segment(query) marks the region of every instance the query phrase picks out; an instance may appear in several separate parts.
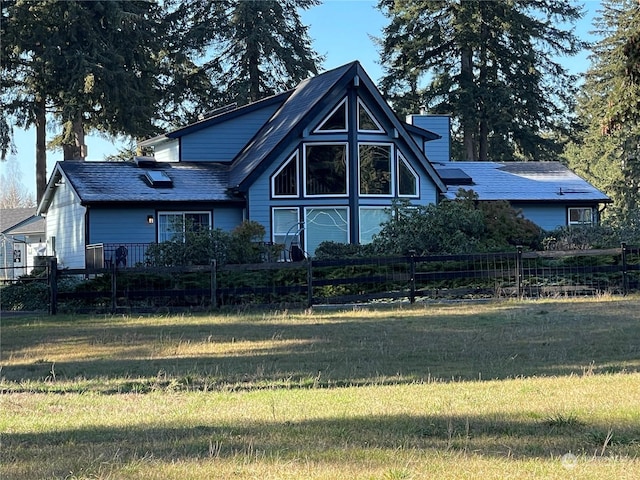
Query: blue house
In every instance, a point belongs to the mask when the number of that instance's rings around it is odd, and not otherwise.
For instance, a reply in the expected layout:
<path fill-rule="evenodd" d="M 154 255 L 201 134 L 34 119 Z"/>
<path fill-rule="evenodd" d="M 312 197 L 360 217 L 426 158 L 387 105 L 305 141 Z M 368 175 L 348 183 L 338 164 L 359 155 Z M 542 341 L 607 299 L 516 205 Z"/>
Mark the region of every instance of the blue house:
<path fill-rule="evenodd" d="M 48 244 L 62 266 L 75 267 L 106 262 L 130 264 L 141 260 L 145 245 L 170 239 L 178 219 L 229 231 L 246 219 L 261 223 L 267 232 L 264 241 L 285 244 L 285 251 L 294 243 L 311 257 L 321 242 L 367 243 L 387 217 L 386 210 L 394 199 L 405 198 L 417 205 L 431 204 L 450 195 L 461 175 L 454 174 L 449 162 L 449 117 L 417 115 L 402 121 L 396 116 L 360 64 L 354 62 L 302 81 L 295 89 L 239 108 L 231 106 L 214 112 L 195 123 L 140 143 L 143 148 L 154 150 L 154 157 L 140 157 L 132 162 L 59 162 L 53 171 L 38 212 L 46 217 Z M 594 194 L 580 198 L 580 207 L 596 209 L 609 199 L 582 180 L 582 185 Z M 559 203 L 564 216 L 560 224 L 566 224 L 567 205 Z M 472 189 L 474 172 L 468 186 Z"/>

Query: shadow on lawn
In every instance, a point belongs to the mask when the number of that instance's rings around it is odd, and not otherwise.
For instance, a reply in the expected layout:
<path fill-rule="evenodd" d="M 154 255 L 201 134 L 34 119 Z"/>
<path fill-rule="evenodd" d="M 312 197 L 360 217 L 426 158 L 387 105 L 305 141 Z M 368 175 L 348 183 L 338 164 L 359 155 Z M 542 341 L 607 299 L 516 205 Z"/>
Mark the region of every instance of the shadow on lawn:
<path fill-rule="evenodd" d="M 198 425 L 191 427 L 163 427 L 91 428 L 27 434 L 4 433 L 3 438 L 4 473 L 9 475 L 12 462 L 21 464 L 24 472 L 26 465 L 42 469 L 50 457 L 56 464 L 46 467 L 59 469 L 53 475 L 78 469 L 77 461 L 91 463 L 93 455 L 103 464 L 112 462 L 121 466 L 144 457 L 169 462 L 190 458 L 238 458 L 247 460 L 276 459 L 285 461 L 303 457 L 308 459 L 336 457 L 332 461 L 349 462 L 351 458 L 362 458 L 360 452 L 372 449 L 394 452 L 414 449 L 448 451 L 503 458 L 558 458 L 567 453 L 589 456 L 637 456 L 640 426 L 630 425 L 611 431 L 608 426 L 577 421 L 557 426 L 547 419 L 524 420 L 520 417 L 458 416 L 400 416 L 333 418 L 297 422 L 281 421 L 253 423 L 246 422 L 242 425 Z"/>
<path fill-rule="evenodd" d="M 40 342 L 43 347 L 73 342 L 86 349 L 86 359 L 74 361 L 51 361 L 46 357 L 3 365 L 2 374 L 5 391 L 18 392 L 22 382 L 50 382 L 45 391 L 57 391 L 56 382 L 79 381 L 79 387 L 104 393 L 141 392 L 162 388 L 202 390 L 207 389 L 298 388 L 434 381 L 496 379 L 529 376 L 609 373 L 640 370 L 640 328 L 638 302 L 611 302 L 617 310 L 613 318 L 607 304 L 580 303 L 522 304 L 476 314 L 460 315 L 451 306 L 450 313 L 430 317 L 427 306 L 422 315 L 389 310 L 389 318 L 339 316 L 322 321 L 301 317 L 300 323 L 255 320 L 233 323 L 209 322 L 154 326 L 139 324 L 118 326 L 118 319 L 96 324 L 85 322 L 57 324 L 55 318 L 42 321 L 40 336 L 11 341 L 13 331 L 18 332 L 19 322 L 3 326 L 3 357 L 28 358 L 28 353 Z M 195 346 L 203 351 L 222 348 L 224 353 L 192 355 L 188 350 Z M 94 350 L 118 350 L 113 358 L 100 358 Z M 33 392 L 33 384 L 23 390 Z"/>

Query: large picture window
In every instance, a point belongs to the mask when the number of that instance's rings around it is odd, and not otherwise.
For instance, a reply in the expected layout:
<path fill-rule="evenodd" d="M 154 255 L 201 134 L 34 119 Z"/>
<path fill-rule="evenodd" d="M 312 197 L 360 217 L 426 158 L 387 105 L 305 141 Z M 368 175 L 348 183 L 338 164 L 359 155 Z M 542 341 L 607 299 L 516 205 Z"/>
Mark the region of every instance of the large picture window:
<path fill-rule="evenodd" d="M 349 234 L 348 211 L 348 207 L 323 207 L 319 208 L 305 208 L 305 230 L 306 246 L 305 250 L 309 255 L 314 255 L 315 251 L 319 244 L 325 241 L 331 241 L 339 243 L 349 243 Z"/>
<path fill-rule="evenodd" d="M 360 194 L 364 196 L 389 196 L 393 194 L 392 150 L 392 146 L 388 144 L 373 144 L 361 143 L 359 146 L 359 165 L 360 187 Z"/>
<path fill-rule="evenodd" d="M 180 241 L 184 240 L 186 231 L 196 231 L 204 229 L 210 229 L 212 224 L 210 212 L 158 212 L 158 242 L 173 241 Z"/>
<path fill-rule="evenodd" d="M 347 153 L 347 147 L 345 143 L 339 144 L 305 144 L 304 166 L 305 170 L 305 196 L 346 196 L 348 192 L 347 187 L 348 176 Z"/>
<path fill-rule="evenodd" d="M 359 221 L 360 225 L 359 240 L 361 244 L 368 244 L 373 240 L 373 236 L 381 231 L 382 224 L 390 219 L 390 213 L 388 208 L 378 207 L 360 207 L 359 214 L 360 212 L 360 217 Z"/>

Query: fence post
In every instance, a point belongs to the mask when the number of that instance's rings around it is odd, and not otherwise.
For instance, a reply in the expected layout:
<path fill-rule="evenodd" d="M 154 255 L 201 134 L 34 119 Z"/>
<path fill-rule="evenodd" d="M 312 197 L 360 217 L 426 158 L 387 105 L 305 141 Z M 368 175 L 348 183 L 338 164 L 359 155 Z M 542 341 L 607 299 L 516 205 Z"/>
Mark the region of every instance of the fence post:
<path fill-rule="evenodd" d="M 409 278 L 410 284 L 410 302 L 411 304 L 415 303 L 416 290 L 416 286 L 415 277 L 416 271 L 415 256 L 416 252 L 412 249 L 410 252 L 410 280 Z"/>
<path fill-rule="evenodd" d="M 213 308 L 217 308 L 217 269 L 217 262 L 214 258 L 211 263 L 211 304 Z"/>
<path fill-rule="evenodd" d="M 112 262 L 110 266 L 111 272 L 111 313 L 115 313 L 117 306 L 117 282 L 116 277 L 117 273 L 116 262 Z"/>
<path fill-rule="evenodd" d="M 523 299 L 523 264 L 522 260 L 523 254 L 523 246 L 517 246 L 516 267 L 516 283 L 518 299 Z"/>
<path fill-rule="evenodd" d="M 49 277 L 50 299 L 50 315 L 57 315 L 57 257 L 52 257 L 49 262 L 48 269 L 49 267 Z"/>
<path fill-rule="evenodd" d="M 313 260 L 309 259 L 307 265 L 307 307 L 310 308 L 313 306 L 313 277 L 312 264 Z"/>
<path fill-rule="evenodd" d="M 627 246 L 625 242 L 621 242 L 621 251 L 622 273 L 622 281 L 623 295 L 627 296 L 628 292 L 628 283 L 627 260 Z"/>

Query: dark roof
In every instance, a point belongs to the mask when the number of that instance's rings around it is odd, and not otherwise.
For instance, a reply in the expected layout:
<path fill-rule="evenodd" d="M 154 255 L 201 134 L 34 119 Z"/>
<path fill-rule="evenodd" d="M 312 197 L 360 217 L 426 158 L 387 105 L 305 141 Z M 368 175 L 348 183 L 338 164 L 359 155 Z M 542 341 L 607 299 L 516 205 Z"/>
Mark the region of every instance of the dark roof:
<path fill-rule="evenodd" d="M 535 201 L 554 202 L 578 202 L 583 201 L 605 203 L 611 202 L 608 196 L 597 189 L 559 162 L 445 162 L 434 165 L 439 173 L 444 172 L 453 168 L 461 170 L 472 179 L 473 185 L 448 183 L 447 198 L 455 198 L 457 191 L 461 188 L 472 190 L 478 194 L 480 200 L 501 200 L 527 202 Z"/>
<path fill-rule="evenodd" d="M 312 107 L 320 101 L 344 75 L 348 71 L 356 66 L 358 62 L 353 62 L 340 67 L 302 81 L 291 93 L 288 98 L 246 146 L 234 161 L 231 167 L 230 178 L 230 186 L 238 186 L 251 174 L 255 172 L 257 168 L 267 156 L 302 120 Z"/>
<path fill-rule="evenodd" d="M 357 60 L 301 82 L 282 105 L 241 152 L 232 163 L 230 173 L 230 187 L 244 189 L 243 184 L 248 183 L 266 168 L 263 162 L 290 134 L 301 135 L 308 126 L 303 120 L 308 120 L 310 113 L 336 86 L 345 87 L 357 78 L 359 83 L 370 91 L 395 128 L 417 157 L 422 159 L 422 165 L 440 190 L 444 191 L 445 187 L 433 168 L 413 139 L 408 133 L 408 129 L 428 139 L 435 139 L 440 137 L 430 131 L 410 126 L 400 121 L 379 92 Z"/>
<path fill-rule="evenodd" d="M 135 162 L 121 162 L 65 161 L 58 162 L 47 189 L 55 189 L 55 183 L 63 179 L 69 182 L 83 204 L 105 202 L 193 202 L 216 201 L 233 201 L 238 199 L 227 193 L 228 177 L 228 167 L 214 163 L 190 162 L 168 163 L 159 162 L 152 166 L 139 167 Z M 153 186 L 146 174 L 149 170 L 163 172 L 171 179 L 171 186 Z M 48 203 L 43 198 L 43 203 Z M 42 203 L 40 209 L 44 209 Z"/>
<path fill-rule="evenodd" d="M 404 128 L 410 133 L 418 135 L 423 137 L 425 141 L 436 140 L 442 138 L 442 136 L 433 132 L 411 124 L 404 122 L 402 122 Z"/>

